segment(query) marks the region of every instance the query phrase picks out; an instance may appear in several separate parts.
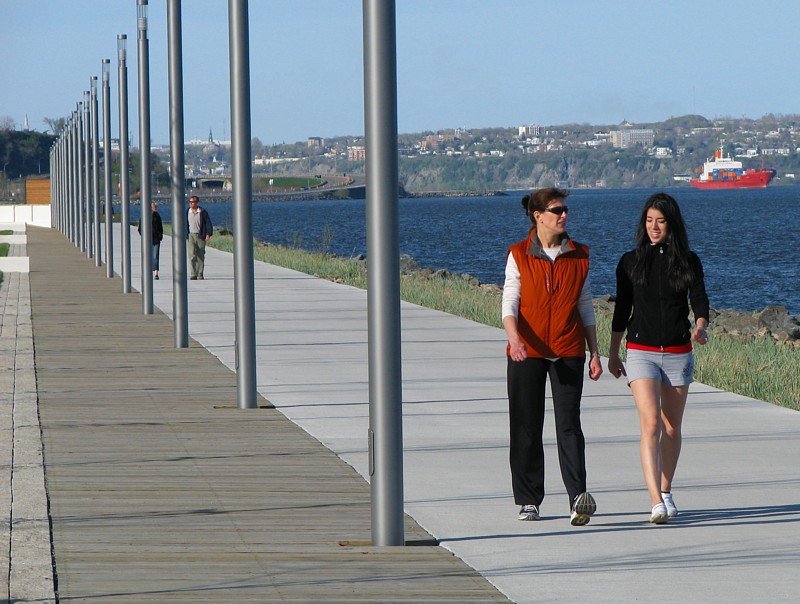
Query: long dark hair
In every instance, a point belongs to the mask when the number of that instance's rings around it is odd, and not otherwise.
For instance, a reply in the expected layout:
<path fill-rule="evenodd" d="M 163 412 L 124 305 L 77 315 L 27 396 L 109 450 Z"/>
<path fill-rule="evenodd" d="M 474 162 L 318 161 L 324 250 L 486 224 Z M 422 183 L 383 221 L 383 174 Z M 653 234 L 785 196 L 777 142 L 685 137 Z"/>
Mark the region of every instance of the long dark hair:
<path fill-rule="evenodd" d="M 692 284 L 694 278 L 690 261 L 690 250 L 685 225 L 678 205 L 675 199 L 666 193 L 660 192 L 650 196 L 644 204 L 636 234 L 635 260 L 631 272 L 631 278 L 634 283 L 641 286 L 645 285 L 647 281 L 651 257 L 654 252 L 654 248 L 647 233 L 646 222 L 648 210 L 652 208 L 662 213 L 667 223 L 667 234 L 663 251 L 667 258 L 667 272 L 670 285 L 677 291 L 689 288 Z"/>

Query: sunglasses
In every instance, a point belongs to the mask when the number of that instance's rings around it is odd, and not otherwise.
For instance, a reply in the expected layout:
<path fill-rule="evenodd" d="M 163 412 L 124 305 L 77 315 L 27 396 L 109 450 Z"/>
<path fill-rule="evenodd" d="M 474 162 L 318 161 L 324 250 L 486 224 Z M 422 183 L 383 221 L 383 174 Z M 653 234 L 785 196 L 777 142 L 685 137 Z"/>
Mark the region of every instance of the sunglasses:
<path fill-rule="evenodd" d="M 545 211 L 548 212 L 552 213 L 558 216 L 560 216 L 563 214 L 568 213 L 568 210 L 569 211 L 567 206 L 557 206 L 559 207 L 546 208 Z"/>

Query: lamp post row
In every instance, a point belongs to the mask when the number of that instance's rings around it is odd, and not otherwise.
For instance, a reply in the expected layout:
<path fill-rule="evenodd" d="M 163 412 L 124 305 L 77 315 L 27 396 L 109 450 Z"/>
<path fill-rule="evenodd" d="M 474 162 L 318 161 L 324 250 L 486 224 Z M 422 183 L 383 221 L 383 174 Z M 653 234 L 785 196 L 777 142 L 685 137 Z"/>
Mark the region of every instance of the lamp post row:
<path fill-rule="evenodd" d="M 373 545 L 403 545 L 402 428 L 402 385 L 400 363 L 399 249 L 395 1 L 391 0 L 363 0 L 365 132 L 367 143 L 367 239 L 369 270 L 368 305 L 368 334 L 370 423 L 367 435 L 371 489 Z M 256 407 L 255 315 L 252 234 L 252 183 L 250 117 L 249 21 L 247 0 L 228 0 L 235 240 L 234 245 L 235 342 L 238 407 L 243 409 Z M 97 79 L 96 75 L 51 150 L 52 223 L 101 267 L 101 251 Z M 188 348 L 188 317 L 185 231 L 182 69 L 180 0 L 167 0 L 173 236 L 173 309 L 176 348 Z M 144 315 L 153 314 L 152 223 L 148 218 L 150 210 L 150 133 L 149 54 L 147 34 L 147 0 L 137 0 L 137 22 L 141 188 L 141 272 Z M 117 36 L 118 60 L 121 225 L 122 229 L 122 293 L 131 292 L 128 166 L 128 129 L 126 35 Z M 107 277 L 113 277 L 109 71 L 109 59 L 102 62 L 105 205 L 105 230 Z"/>

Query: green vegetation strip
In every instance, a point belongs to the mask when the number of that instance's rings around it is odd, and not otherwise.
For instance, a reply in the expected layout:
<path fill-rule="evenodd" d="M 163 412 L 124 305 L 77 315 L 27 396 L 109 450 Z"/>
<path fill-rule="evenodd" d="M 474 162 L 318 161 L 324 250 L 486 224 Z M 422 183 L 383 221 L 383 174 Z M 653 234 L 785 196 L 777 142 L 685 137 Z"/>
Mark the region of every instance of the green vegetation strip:
<path fill-rule="evenodd" d="M 696 348 L 696 379 L 707 385 L 800 411 L 800 350 L 765 339 L 753 338 L 744 339 L 715 334 L 706 346 Z M 501 297 L 499 293 L 473 286 L 458 277 L 444 278 L 427 278 L 411 274 L 400 277 L 401 295 L 403 300 L 429 308 L 442 311 L 493 327 L 502 327 L 500 320 Z M 366 269 L 361 262 L 324 253 L 313 253 L 300 249 L 256 242 L 254 248 L 254 256 L 256 260 L 291 269 L 318 277 L 364 289 L 367 285 Z M 601 353 L 608 354 L 611 318 L 607 312 L 597 312 L 598 337 Z M 210 243 L 217 249 L 233 252 L 233 236 L 215 234 Z"/>

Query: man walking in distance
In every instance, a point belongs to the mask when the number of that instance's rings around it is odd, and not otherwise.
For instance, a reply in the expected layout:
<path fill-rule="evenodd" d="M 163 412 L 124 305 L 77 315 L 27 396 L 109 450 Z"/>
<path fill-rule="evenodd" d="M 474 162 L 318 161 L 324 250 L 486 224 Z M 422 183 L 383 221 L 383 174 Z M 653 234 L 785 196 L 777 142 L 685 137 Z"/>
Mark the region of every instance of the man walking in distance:
<path fill-rule="evenodd" d="M 188 246 L 190 265 L 190 280 L 204 280 L 204 262 L 206 242 L 210 239 L 213 231 L 212 223 L 206 210 L 199 206 L 199 197 L 192 195 L 189 200 L 188 221 Z"/>

